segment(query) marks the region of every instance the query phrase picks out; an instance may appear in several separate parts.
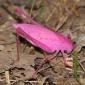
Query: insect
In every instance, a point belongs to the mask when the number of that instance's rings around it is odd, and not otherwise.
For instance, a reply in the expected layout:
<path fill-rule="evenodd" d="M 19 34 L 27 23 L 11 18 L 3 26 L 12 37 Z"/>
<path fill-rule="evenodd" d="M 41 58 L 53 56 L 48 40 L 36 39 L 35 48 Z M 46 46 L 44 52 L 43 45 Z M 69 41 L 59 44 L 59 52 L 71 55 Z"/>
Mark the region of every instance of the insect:
<path fill-rule="evenodd" d="M 32 23 L 33 24 L 23 23 L 14 23 L 13 25 L 16 30 L 17 35 L 22 37 L 24 38 L 29 42 L 35 46 L 40 48 L 44 51 L 48 53 L 55 53 L 56 56 L 60 51 L 63 55 L 64 59 L 64 63 L 67 64 L 68 64 L 68 63 L 65 56 L 64 57 L 64 53 L 71 53 L 74 48 L 74 46 L 73 42 L 69 38 L 58 32 L 51 31 L 51 30 L 45 27 L 40 24 L 39 24 L 33 20 L 31 18 L 25 11 L 22 10 L 24 9 L 18 8 L 17 13 L 21 15 L 20 16 L 24 19 L 31 19 Z M 55 56 L 50 56 L 52 57 L 47 57 L 43 60 L 46 61 L 51 60 L 55 58 Z M 41 67 L 41 66 L 42 65 L 38 66 Z M 17 44 L 18 46 L 18 41 Z"/>

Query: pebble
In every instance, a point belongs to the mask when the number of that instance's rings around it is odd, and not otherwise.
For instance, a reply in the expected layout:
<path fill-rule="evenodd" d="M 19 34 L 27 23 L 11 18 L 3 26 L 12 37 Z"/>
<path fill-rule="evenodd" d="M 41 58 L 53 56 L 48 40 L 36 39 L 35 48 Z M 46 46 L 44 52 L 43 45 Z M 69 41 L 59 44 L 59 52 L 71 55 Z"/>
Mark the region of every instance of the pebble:
<path fill-rule="evenodd" d="M 0 45 L 0 51 L 3 51 L 5 48 L 3 45 Z"/>

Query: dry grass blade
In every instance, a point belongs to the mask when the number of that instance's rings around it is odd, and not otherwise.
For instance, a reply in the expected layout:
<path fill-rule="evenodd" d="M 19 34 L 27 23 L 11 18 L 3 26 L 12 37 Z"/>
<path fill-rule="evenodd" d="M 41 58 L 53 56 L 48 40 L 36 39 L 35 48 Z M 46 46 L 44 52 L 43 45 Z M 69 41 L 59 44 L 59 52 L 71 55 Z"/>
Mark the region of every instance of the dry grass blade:
<path fill-rule="evenodd" d="M 79 16 L 80 15 L 77 9 L 75 8 L 77 7 L 75 2 L 71 8 L 71 11 L 77 16 Z"/>
<path fill-rule="evenodd" d="M 59 29 L 59 27 L 60 29 L 65 22 L 66 22 L 69 17 L 70 16 L 62 16 L 60 19 L 60 21 L 57 26 L 55 30 L 56 31 L 60 30 Z"/>
<path fill-rule="evenodd" d="M 85 74 L 85 70 L 82 64 L 80 64 L 82 63 L 78 61 L 78 62 L 80 66 L 84 72 Z"/>
<path fill-rule="evenodd" d="M 49 76 L 47 76 L 43 78 L 41 85 L 45 85 L 44 84 L 47 78 L 51 77 Z M 47 81 L 46 84 L 47 85 L 48 85 Z"/>
<path fill-rule="evenodd" d="M 5 77 L 7 85 L 11 85 L 10 82 L 9 71 L 5 71 Z"/>
<path fill-rule="evenodd" d="M 30 17 L 32 14 L 33 8 L 35 4 L 35 1 L 37 0 L 32 0 L 32 6 L 30 12 Z"/>
<path fill-rule="evenodd" d="M 47 23 L 49 21 L 56 10 L 56 6 L 52 11 L 52 13 L 50 13 L 50 14 L 45 21 Z"/>

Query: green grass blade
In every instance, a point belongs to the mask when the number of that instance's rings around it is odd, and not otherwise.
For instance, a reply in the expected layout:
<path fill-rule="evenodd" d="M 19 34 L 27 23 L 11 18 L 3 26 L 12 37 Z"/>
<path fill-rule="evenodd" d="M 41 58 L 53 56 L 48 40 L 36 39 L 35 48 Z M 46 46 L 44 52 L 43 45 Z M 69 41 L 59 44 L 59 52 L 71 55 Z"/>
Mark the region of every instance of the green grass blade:
<path fill-rule="evenodd" d="M 79 84 L 80 85 L 82 85 L 80 81 L 78 75 L 78 71 L 77 73 L 79 64 L 77 58 L 78 60 L 78 52 L 76 51 L 74 51 L 73 56 L 74 56 L 73 59 L 73 73 L 74 77 Z"/>

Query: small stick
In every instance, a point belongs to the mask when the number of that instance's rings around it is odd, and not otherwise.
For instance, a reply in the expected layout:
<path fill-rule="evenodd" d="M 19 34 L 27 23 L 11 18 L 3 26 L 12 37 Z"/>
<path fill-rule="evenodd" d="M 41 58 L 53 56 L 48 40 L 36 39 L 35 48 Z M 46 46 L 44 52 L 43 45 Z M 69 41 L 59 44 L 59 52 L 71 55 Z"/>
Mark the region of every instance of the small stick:
<path fill-rule="evenodd" d="M 47 66 L 49 67 L 42 68 L 36 73 L 38 73 L 49 68 L 51 68 L 51 66 Z"/>
<path fill-rule="evenodd" d="M 27 82 L 32 83 L 41 83 L 41 81 L 25 81 L 25 83 L 29 83 Z"/>
<path fill-rule="evenodd" d="M 15 44 L 17 42 L 13 41 L 15 42 L 4 43 L 0 43 L 0 45 L 6 45 Z"/>

